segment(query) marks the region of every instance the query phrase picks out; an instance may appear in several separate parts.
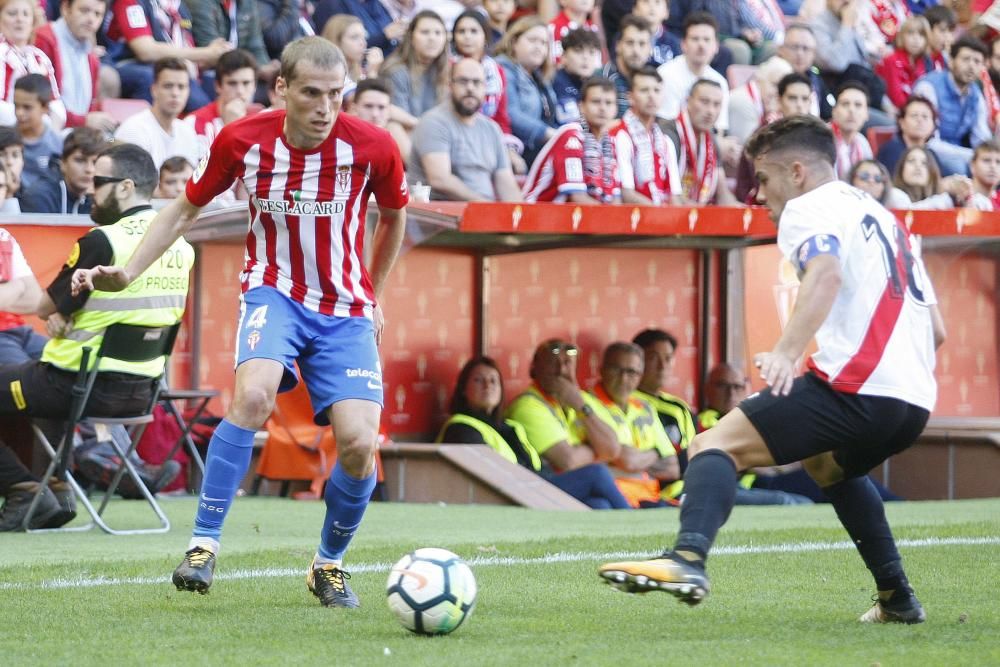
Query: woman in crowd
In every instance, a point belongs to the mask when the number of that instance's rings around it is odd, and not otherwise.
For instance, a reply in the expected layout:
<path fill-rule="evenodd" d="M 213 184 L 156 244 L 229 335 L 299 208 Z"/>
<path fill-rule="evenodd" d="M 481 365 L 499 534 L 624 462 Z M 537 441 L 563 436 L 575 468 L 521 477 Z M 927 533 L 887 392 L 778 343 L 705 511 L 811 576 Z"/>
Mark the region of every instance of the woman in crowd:
<path fill-rule="evenodd" d="M 946 177 L 941 177 L 937 162 L 926 147 L 914 146 L 905 150 L 897 163 L 892 182 L 894 197 L 900 200 L 895 208 L 932 209 L 946 209 L 969 205 L 972 194 L 971 180 L 967 176 L 957 174 Z"/>
<path fill-rule="evenodd" d="M 361 20 L 353 15 L 339 14 L 330 18 L 323 29 L 322 36 L 341 49 L 347 62 L 347 75 L 355 82 L 368 78 L 377 77 L 383 61 L 382 50 L 376 47 L 368 48 L 367 33 Z"/>
<path fill-rule="evenodd" d="M 536 16 L 525 16 L 511 25 L 496 48 L 497 60 L 503 68 L 507 84 L 508 108 L 513 133 L 525 146 L 524 158 L 529 165 L 548 139 L 554 135 L 558 124 L 556 118 L 556 97 L 550 83 L 553 66 L 549 51 L 550 42 L 547 24 Z"/>
<path fill-rule="evenodd" d="M 629 504 L 618 489 L 610 472 L 604 463 L 595 463 L 576 469 L 560 473 L 552 471 L 527 441 L 523 427 L 515 421 L 502 419 L 501 412 L 504 397 L 502 379 L 499 368 L 493 359 L 481 355 L 465 363 L 459 374 L 450 407 L 452 414 L 441 430 L 436 442 L 488 445 L 507 460 L 528 468 L 565 492 L 595 509 L 630 509 Z"/>
<path fill-rule="evenodd" d="M 391 83 L 393 91 L 392 103 L 412 116 L 412 125 L 425 112 L 447 98 L 448 73 L 447 30 L 440 17 L 433 11 L 426 10 L 418 13 L 409 25 L 399 47 L 386 62 L 382 71 L 384 77 Z"/>
<path fill-rule="evenodd" d="M 847 181 L 855 187 L 869 194 L 880 203 L 887 207 L 897 207 L 902 199 L 891 197 L 892 187 L 887 169 L 880 163 L 872 159 L 863 159 L 855 164 L 849 173 Z M 896 201 L 890 204 L 891 199 Z"/>
<path fill-rule="evenodd" d="M 31 44 L 37 3 L 32 0 L 0 0 L 0 68 L 4 68 L 0 75 L 0 125 L 12 126 L 16 124 L 13 102 L 14 86 L 16 80 L 27 74 L 41 74 L 48 78 L 52 86 L 53 98 L 49 105 L 48 113 L 55 131 L 62 130 L 66 121 L 66 110 L 60 96 L 53 66 L 47 55 Z"/>

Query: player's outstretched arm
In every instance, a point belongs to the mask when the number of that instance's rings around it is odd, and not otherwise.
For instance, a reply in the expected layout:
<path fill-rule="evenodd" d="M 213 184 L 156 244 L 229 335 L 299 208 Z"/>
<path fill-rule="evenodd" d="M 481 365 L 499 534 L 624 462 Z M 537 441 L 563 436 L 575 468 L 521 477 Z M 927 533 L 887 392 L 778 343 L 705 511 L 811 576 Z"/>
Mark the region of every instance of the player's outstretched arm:
<path fill-rule="evenodd" d="M 773 395 L 788 395 L 796 374 L 798 361 L 828 315 L 834 303 L 842 283 L 842 275 L 839 258 L 830 254 L 821 254 L 809 260 L 799 288 L 795 306 L 788 323 L 773 351 L 756 355 L 755 362 L 760 371 L 760 377 L 770 386 Z"/>
<path fill-rule="evenodd" d="M 150 224 L 141 242 L 125 267 L 96 266 L 90 269 L 80 269 L 73 274 L 71 282 L 71 290 L 74 296 L 84 290 L 121 291 L 140 275 L 155 261 L 181 236 L 187 231 L 196 220 L 201 208 L 188 201 L 186 195 L 182 194 L 160 210 Z"/>

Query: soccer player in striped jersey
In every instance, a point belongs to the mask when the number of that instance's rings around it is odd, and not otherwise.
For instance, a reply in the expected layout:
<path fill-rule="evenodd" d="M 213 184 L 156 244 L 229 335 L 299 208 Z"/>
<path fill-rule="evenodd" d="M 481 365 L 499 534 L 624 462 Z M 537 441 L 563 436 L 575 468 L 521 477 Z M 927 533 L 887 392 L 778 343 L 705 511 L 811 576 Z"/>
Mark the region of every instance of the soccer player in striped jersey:
<path fill-rule="evenodd" d="M 316 554 L 307 574 L 307 585 L 326 607 L 358 607 L 358 599 L 347 584 L 342 558 L 361 521 L 376 480 L 374 452 L 384 392 L 377 348 L 384 322 L 377 300 L 403 239 L 408 192 L 399 151 L 387 132 L 340 111 L 347 67 L 341 50 L 319 37 L 305 37 L 288 44 L 283 53 L 276 89 L 287 109 L 245 117 L 224 127 L 182 194 L 160 212 L 125 269 L 101 267 L 74 275 L 76 289 L 123 289 L 196 221 L 200 209 L 240 178 L 250 196 L 250 228 L 247 235 L 237 336 L 236 383 L 232 404 L 210 443 L 193 535 L 185 556 L 172 577 L 178 589 L 206 593 L 211 584 L 223 521 L 249 465 L 254 435 L 270 415 L 277 392 L 296 385 L 295 362 L 308 388 L 317 424 L 332 424 L 339 455 L 325 492 L 327 511 Z M 362 263 L 366 208 L 372 193 L 380 210 L 370 268 Z"/>
<path fill-rule="evenodd" d="M 814 116 L 792 116 L 758 129 L 747 144 L 765 202 L 778 226 L 778 245 L 802 277 L 795 308 L 774 350 L 756 355 L 755 362 L 768 388 L 749 397 L 691 443 L 678 533 L 674 549 L 653 560 L 612 563 L 600 567 L 599 575 L 627 592 L 665 591 L 694 606 L 709 593 L 704 564 L 715 537 L 732 509 L 739 470 L 801 461 L 828 497 L 874 579 L 878 593 L 873 607 L 859 620 L 876 623 L 920 623 L 926 615 L 908 582 L 879 495 L 867 476 L 869 470 L 910 446 L 921 433 L 936 400 L 935 349 L 944 341 L 944 328 L 921 257 L 905 226 L 870 196 L 836 178 L 834 133 Z M 807 374 L 795 378 L 799 360 L 814 337 L 819 350 L 809 358 Z"/>

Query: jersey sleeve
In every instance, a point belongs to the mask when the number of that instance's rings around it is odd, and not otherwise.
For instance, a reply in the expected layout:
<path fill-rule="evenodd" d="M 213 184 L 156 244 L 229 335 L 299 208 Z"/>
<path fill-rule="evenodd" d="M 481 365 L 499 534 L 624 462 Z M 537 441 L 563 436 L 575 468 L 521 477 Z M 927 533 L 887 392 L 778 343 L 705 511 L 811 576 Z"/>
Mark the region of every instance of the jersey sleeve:
<path fill-rule="evenodd" d="M 802 199 L 789 201 L 781 215 L 778 233 L 778 244 L 782 253 L 794 267 L 801 269 L 805 264 L 798 258 L 805 244 L 815 237 L 820 237 L 817 241 L 823 248 L 835 241 L 839 248 L 842 238 L 842 225 L 836 219 L 838 215 L 843 215 L 843 206 L 837 211 L 837 206 L 825 197 L 809 196 L 804 202 Z M 836 194 L 838 199 L 843 195 L 838 192 L 832 194 Z M 825 203 L 831 203 L 830 207 L 821 206 Z M 829 207 L 835 210 L 824 210 Z"/>
<path fill-rule="evenodd" d="M 402 159 L 396 143 L 388 135 L 380 142 L 386 147 L 380 157 L 380 161 L 377 169 L 373 169 L 372 191 L 379 206 L 391 209 L 403 209 L 409 201 L 409 192 Z"/>
<path fill-rule="evenodd" d="M 634 190 L 636 189 L 633 161 L 634 152 L 633 143 L 630 136 L 627 131 L 621 129 L 614 136 L 614 147 L 616 159 L 618 166 L 620 183 L 622 188 Z"/>
<path fill-rule="evenodd" d="M 126 41 L 145 36 L 152 36 L 152 30 L 147 17 L 141 5 L 135 0 L 116 0 L 113 5 L 113 15 L 112 20 L 118 34 Z"/>
<path fill-rule="evenodd" d="M 226 126 L 218 135 L 208 152 L 201 160 L 188 182 L 186 188 L 187 199 L 193 204 L 200 207 L 206 205 L 232 186 L 238 174 L 238 169 L 243 163 L 243 156 L 237 154 L 233 134 L 230 130 L 231 126 Z"/>
<path fill-rule="evenodd" d="M 548 158 L 553 169 L 553 179 L 559 193 L 565 195 L 576 193 L 583 193 L 587 191 L 584 179 L 583 159 L 584 155 L 583 146 L 583 138 L 579 131 L 573 130 L 563 133 L 561 140 L 554 146 Z"/>

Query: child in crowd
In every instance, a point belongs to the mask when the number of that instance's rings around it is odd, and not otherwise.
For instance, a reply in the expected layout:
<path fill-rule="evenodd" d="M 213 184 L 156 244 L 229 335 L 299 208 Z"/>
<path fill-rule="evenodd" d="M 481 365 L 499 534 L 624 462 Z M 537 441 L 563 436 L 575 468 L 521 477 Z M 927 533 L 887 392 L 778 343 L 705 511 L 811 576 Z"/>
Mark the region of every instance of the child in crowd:
<path fill-rule="evenodd" d="M 492 53 L 493 49 L 500 40 L 506 31 L 512 16 L 517 8 L 516 0 L 483 0 L 483 9 L 486 13 L 489 27 L 489 33 L 487 37 L 488 47 L 488 51 Z"/>
<path fill-rule="evenodd" d="M 921 77 L 935 68 L 929 52 L 930 26 L 924 16 L 912 16 L 905 20 L 895 36 L 895 50 L 876 67 L 876 73 L 885 80 L 887 96 L 896 108 L 901 108 L 912 93 L 914 83 Z"/>
<path fill-rule="evenodd" d="M 653 51 L 651 60 L 651 64 L 658 67 L 681 54 L 681 44 L 677 36 L 666 30 L 665 23 L 669 15 L 669 7 L 668 0 L 636 0 L 632 13 L 649 21 L 654 29 L 652 40 Z"/>
<path fill-rule="evenodd" d="M 591 16 L 596 4 L 596 0 L 559 0 L 559 4 L 562 9 L 556 17 L 548 23 L 551 45 L 550 49 L 553 61 L 556 65 L 560 64 L 562 53 L 562 38 L 570 31 L 579 28 L 586 28 L 596 33 L 598 29 Z"/>
<path fill-rule="evenodd" d="M 193 166 L 183 156 L 173 156 L 164 161 L 160 168 L 158 185 L 154 192 L 154 198 L 168 199 L 172 200 L 182 193 L 193 173 Z"/>
<path fill-rule="evenodd" d="M 552 84 L 557 100 L 556 118 L 560 125 L 578 121 L 580 117 L 579 105 L 580 91 L 584 81 L 594 74 L 600 66 L 601 60 L 600 40 L 597 34 L 585 28 L 578 28 L 567 33 L 562 39 L 563 58 L 554 76 Z"/>
<path fill-rule="evenodd" d="M 928 9 L 924 14 L 930 28 L 929 39 L 929 54 L 935 69 L 946 69 L 948 54 L 955 37 L 955 30 L 957 26 L 957 15 L 952 8 L 942 5 L 937 5 Z"/>
<path fill-rule="evenodd" d="M 23 142 L 24 171 L 22 177 L 22 188 L 26 189 L 47 174 L 50 158 L 61 154 L 63 146 L 63 139 L 44 122 L 49 112 L 49 105 L 53 98 L 53 91 L 48 77 L 38 74 L 27 74 L 16 81 L 14 87 L 14 104 L 17 129 Z"/>
<path fill-rule="evenodd" d="M 17 130 L 12 127 L 0 126 L 0 167 L 6 171 L 6 189 L 0 202 L 0 211 L 7 213 L 20 213 L 19 199 L 16 198 L 21 189 L 21 179 L 24 167 L 23 141 Z"/>

